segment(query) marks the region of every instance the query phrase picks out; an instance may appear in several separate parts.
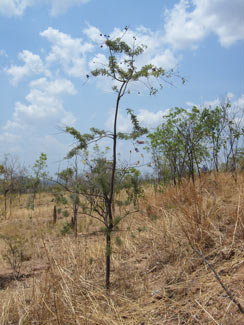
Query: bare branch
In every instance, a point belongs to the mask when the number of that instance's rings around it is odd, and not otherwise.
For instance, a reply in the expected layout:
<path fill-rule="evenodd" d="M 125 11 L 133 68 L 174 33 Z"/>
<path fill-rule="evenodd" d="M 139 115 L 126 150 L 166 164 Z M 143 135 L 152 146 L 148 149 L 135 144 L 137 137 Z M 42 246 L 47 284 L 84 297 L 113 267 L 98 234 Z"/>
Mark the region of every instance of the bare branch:
<path fill-rule="evenodd" d="M 244 314 L 244 309 L 242 305 L 238 302 L 230 291 L 224 284 L 220 278 L 218 274 L 212 264 L 209 262 L 208 261 L 204 255 L 193 246 L 192 247 L 192 248 L 203 260 L 212 271 L 214 273 L 215 277 L 228 296 L 231 301 L 236 304 L 241 313 Z"/>

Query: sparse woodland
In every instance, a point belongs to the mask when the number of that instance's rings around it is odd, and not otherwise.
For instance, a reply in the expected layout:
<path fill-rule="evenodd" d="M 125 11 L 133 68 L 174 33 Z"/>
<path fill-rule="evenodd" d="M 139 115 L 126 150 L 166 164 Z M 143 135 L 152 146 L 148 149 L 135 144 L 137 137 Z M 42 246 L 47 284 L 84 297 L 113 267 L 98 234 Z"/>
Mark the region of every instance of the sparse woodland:
<path fill-rule="evenodd" d="M 138 66 L 137 61 L 146 46 L 138 44 L 134 38 L 129 45 L 122 40 L 127 31 L 127 26 L 121 38 L 113 40 L 106 34 L 104 46 L 107 50 L 107 66 L 92 70 L 86 79 L 107 78 L 111 80 L 115 97 L 114 123 L 112 132 L 91 127 L 90 133 L 83 134 L 68 125 L 64 131 L 75 140 L 74 146 L 65 158 L 69 161 L 68 168 L 51 177 L 48 173 L 48 157 L 42 153 L 29 172 L 14 156 L 6 155 L 0 159 L 0 224 L 0 324 L 95 324 L 99 325 L 112 324 L 213 324 L 244 324 L 244 177 L 243 112 L 234 110 L 228 101 L 215 108 L 170 109 L 162 118 L 161 124 L 154 130 L 148 130 L 140 125 L 133 110 L 126 109 L 131 121 L 131 133 L 118 132 L 118 115 L 123 97 L 131 94 L 136 85 L 140 90 L 142 85 L 150 95 L 156 95 L 166 82 L 186 81 L 177 74 L 152 65 Z M 119 159 L 117 146 L 119 141 L 127 141 L 141 158 L 134 163 Z M 103 149 L 99 142 L 105 138 L 111 140 L 111 147 Z M 146 172 L 139 172 L 145 154 L 148 158 Z"/>

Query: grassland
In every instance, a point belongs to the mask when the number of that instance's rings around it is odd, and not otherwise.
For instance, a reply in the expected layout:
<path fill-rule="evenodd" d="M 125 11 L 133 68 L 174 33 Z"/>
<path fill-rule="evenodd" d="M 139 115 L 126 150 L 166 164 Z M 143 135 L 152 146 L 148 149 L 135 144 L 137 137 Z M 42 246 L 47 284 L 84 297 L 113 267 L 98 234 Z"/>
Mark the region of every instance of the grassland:
<path fill-rule="evenodd" d="M 149 325 L 166 324 L 170 325 L 183 324 L 209 324 L 229 325 L 244 324 L 244 316 L 217 280 L 213 272 L 197 252 L 201 252 L 217 273 L 225 287 L 230 291 L 237 302 L 244 306 L 244 174 L 238 176 L 237 183 L 230 174 L 206 174 L 194 186 L 187 180 L 180 187 L 168 186 L 156 192 L 150 184 L 144 187 L 144 196 L 140 201 L 140 211 L 130 215 L 121 222 L 118 230 L 113 235 L 113 242 L 111 290 L 107 293 L 104 287 L 104 246 L 104 234 L 98 231 L 100 227 L 96 220 L 79 215 L 79 234 L 76 240 L 72 233 L 64 235 L 60 232 L 68 218 L 59 216 L 56 224 L 52 223 L 53 206 L 52 197 L 45 193 L 38 198 L 35 211 L 26 208 L 28 199 L 27 194 L 15 198 L 12 213 L 1 219 L 0 262 L 0 325 L 15 324 L 57 324 L 61 325 L 76 324 L 134 324 Z M 14 265 L 14 257 L 21 260 L 20 264 Z M 9 249 L 16 244 L 14 253 Z"/>

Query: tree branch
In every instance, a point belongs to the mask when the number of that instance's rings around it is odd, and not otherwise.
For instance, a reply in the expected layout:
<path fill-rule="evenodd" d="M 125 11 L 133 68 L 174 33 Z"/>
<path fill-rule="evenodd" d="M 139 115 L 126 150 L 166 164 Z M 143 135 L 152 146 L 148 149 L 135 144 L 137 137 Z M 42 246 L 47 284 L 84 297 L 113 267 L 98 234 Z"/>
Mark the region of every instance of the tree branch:
<path fill-rule="evenodd" d="M 192 248 L 203 260 L 212 271 L 214 273 L 215 277 L 226 293 L 231 301 L 236 304 L 241 313 L 244 314 L 244 309 L 242 305 L 238 302 L 228 288 L 226 288 L 226 287 L 220 278 L 218 274 L 211 263 L 209 263 L 205 256 L 193 246 L 192 247 Z"/>

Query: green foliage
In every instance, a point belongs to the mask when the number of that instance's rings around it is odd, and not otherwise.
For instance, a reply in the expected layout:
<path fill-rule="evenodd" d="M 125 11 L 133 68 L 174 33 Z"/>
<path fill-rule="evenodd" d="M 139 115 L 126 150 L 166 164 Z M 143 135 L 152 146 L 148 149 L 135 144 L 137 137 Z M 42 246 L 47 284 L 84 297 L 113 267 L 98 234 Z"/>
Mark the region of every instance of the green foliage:
<path fill-rule="evenodd" d="M 39 158 L 38 158 L 34 164 L 32 169 L 34 174 L 30 179 L 29 185 L 33 192 L 33 211 L 35 207 L 35 199 L 36 195 L 42 188 L 41 180 L 45 178 L 47 175 L 47 170 L 46 172 L 47 166 L 47 155 L 43 153 L 41 153 Z"/>
<path fill-rule="evenodd" d="M 181 180 L 181 178 L 187 175 L 191 176 L 193 181 L 196 171 L 200 176 L 201 170 L 201 165 L 208 163 L 211 169 L 213 168 L 218 172 L 220 164 L 218 160 L 226 158 L 226 170 L 230 166 L 232 171 L 241 166 L 237 158 L 241 149 L 238 144 L 243 135 L 243 129 L 240 124 L 243 116 L 230 114 L 230 105 L 228 102 L 221 106 L 205 108 L 201 110 L 194 106 L 191 111 L 181 108 L 176 108 L 163 117 L 162 124 L 153 132 L 148 135 L 149 142 L 150 144 L 148 148 L 152 155 L 155 169 L 160 177 L 164 173 L 170 171 L 170 176 L 174 183 Z"/>
<path fill-rule="evenodd" d="M 116 236 L 115 241 L 116 245 L 120 247 L 122 245 L 122 241 L 120 237 Z"/>
<path fill-rule="evenodd" d="M 135 65 L 136 58 L 143 53 L 146 48 L 145 45 L 136 46 L 134 45 L 131 47 L 126 43 L 119 38 L 115 39 L 116 40 L 106 39 L 105 45 L 109 50 L 110 55 L 109 55 L 107 68 L 96 69 L 90 72 L 94 77 L 101 76 L 106 76 L 118 81 L 119 82 L 128 84 L 131 81 L 137 81 L 144 78 L 149 80 L 151 78 L 159 79 L 161 77 L 170 78 L 172 75 L 166 72 L 163 68 L 155 66 L 151 64 L 143 65 L 139 71 Z M 150 94 L 157 94 L 158 89 L 152 86 L 149 88 Z M 119 91 L 118 86 L 113 86 L 113 90 L 118 93 Z"/>
<path fill-rule="evenodd" d="M 126 204 L 132 203 L 136 207 L 138 203 L 139 198 L 142 198 L 144 195 L 144 190 L 141 184 L 140 179 L 140 171 L 133 167 L 132 167 L 128 169 L 127 168 L 123 184 L 123 188 L 125 189 L 127 196 Z"/>
<path fill-rule="evenodd" d="M 170 168 L 171 176 L 175 183 L 177 179 L 179 180 L 186 174 L 190 175 L 194 181 L 195 168 L 199 169 L 200 164 L 205 158 L 207 154 L 206 147 L 203 145 L 207 135 L 204 122 L 202 124 L 202 116 L 200 111 L 194 106 L 191 111 L 176 107 L 173 111 L 172 109 L 169 114 L 164 116 L 162 124 L 152 133 L 148 135 L 150 142 L 150 146 L 154 149 L 154 153 L 156 152 L 162 156 L 163 156 Z"/>
<path fill-rule="evenodd" d="M 67 210 L 63 210 L 62 213 L 63 217 L 67 217 L 65 218 L 69 217 L 69 212 Z"/>
<path fill-rule="evenodd" d="M 114 227 L 118 226 L 118 225 L 122 219 L 120 216 L 116 216 L 118 217 L 114 217 L 114 222 L 113 223 Z"/>
<path fill-rule="evenodd" d="M 47 155 L 43 153 L 41 153 L 39 159 L 37 159 L 33 167 L 34 174 L 36 178 L 43 178 L 48 175 L 47 174 L 45 170 L 47 167 L 47 162 L 46 164 L 47 159 Z"/>
<path fill-rule="evenodd" d="M 118 224 L 121 218 L 126 216 L 130 213 L 124 208 L 131 203 L 136 206 L 139 198 L 143 196 L 143 190 L 140 184 L 139 178 L 140 174 L 135 168 L 119 168 L 117 160 L 117 141 L 130 139 L 135 140 L 139 137 L 146 134 L 148 130 L 140 126 L 136 116 L 132 109 L 127 109 L 127 113 L 130 117 L 132 124 L 132 131 L 128 133 L 117 132 L 117 127 L 120 102 L 124 95 L 130 93 L 129 84 L 140 81 L 148 88 L 150 96 L 156 94 L 163 85 L 159 82 L 157 83 L 158 87 L 155 87 L 153 81 L 157 80 L 171 78 L 173 75 L 173 70 L 167 73 L 163 68 L 154 66 L 153 64 L 147 64 L 139 68 L 136 64 L 138 56 L 142 54 L 147 47 L 143 45 L 136 45 L 136 39 L 134 36 L 131 46 L 123 40 L 124 33 L 122 36 L 115 39 L 110 39 L 109 35 L 105 35 L 105 42 L 101 47 L 107 48 L 107 64 L 100 68 L 91 71 L 91 76 L 96 77 L 107 77 L 113 82 L 112 89 L 116 95 L 114 116 L 113 131 L 106 131 L 95 128 L 91 128 L 89 133 L 82 134 L 72 127 L 66 127 L 65 131 L 73 137 L 76 142 L 75 146 L 68 154 L 66 158 L 71 158 L 81 153 L 86 154 L 84 175 L 72 187 L 72 193 L 76 193 L 83 196 L 82 207 L 83 213 L 100 220 L 103 224 L 103 228 L 106 238 L 106 288 L 109 288 L 111 245 L 110 237 L 112 232 Z M 97 145 L 98 141 L 105 138 L 112 140 L 112 157 L 110 161 L 105 154 L 100 153 Z M 88 149 L 91 144 L 95 145 L 95 158 L 88 159 Z M 118 204 L 122 213 L 120 218 L 115 218 L 114 213 L 114 203 Z M 126 200 L 115 200 L 115 196 L 124 190 L 127 195 Z M 67 174 L 61 175 L 66 183 L 67 180 Z M 129 30 L 126 26 L 125 33 Z"/>
<path fill-rule="evenodd" d="M 57 204 L 66 205 L 68 204 L 68 201 L 64 194 L 65 193 L 60 193 L 56 192 L 56 193 L 54 192 L 55 201 Z"/>
<path fill-rule="evenodd" d="M 218 105 L 215 109 L 208 108 L 204 108 L 201 115 L 201 122 L 204 127 L 207 138 L 210 146 L 209 145 L 209 150 L 211 151 L 210 155 L 212 155 L 212 161 L 213 159 L 215 169 L 218 171 L 219 167 L 219 154 L 223 145 L 224 145 L 225 141 L 224 137 L 223 136 L 223 132 L 226 126 L 227 119 L 226 112 L 226 108 L 230 106 L 228 104 L 227 107 L 223 106 L 219 107 Z"/>
<path fill-rule="evenodd" d="M 91 257 L 89 260 L 89 264 L 92 265 L 94 262 L 94 258 Z"/>
<path fill-rule="evenodd" d="M 140 137 L 148 133 L 148 129 L 146 128 L 141 127 L 136 116 L 131 109 L 127 108 L 129 109 L 126 110 L 128 115 L 130 115 L 130 117 L 132 124 L 133 128 L 131 132 L 130 133 L 126 133 L 118 132 L 118 138 L 124 140 L 128 140 L 130 139 L 135 140 Z"/>
<path fill-rule="evenodd" d="M 100 227 L 99 229 L 99 233 L 100 232 L 106 235 L 107 233 L 107 228 L 105 227 Z"/>
<path fill-rule="evenodd" d="M 73 224 L 69 222 L 66 222 L 62 227 L 60 230 L 60 232 L 63 236 L 72 232 L 73 230 Z"/>
<path fill-rule="evenodd" d="M 76 155 L 73 160 L 71 166 L 56 174 L 58 178 L 56 182 L 57 186 L 53 187 L 53 194 L 56 205 L 66 206 L 62 213 L 64 217 L 68 217 L 70 214 L 67 209 L 72 210 L 72 223 L 75 237 L 77 237 L 78 231 L 78 212 L 81 207 L 85 213 L 85 207 L 83 203 L 80 199 L 80 193 L 86 189 L 84 182 L 81 175 L 79 166 L 81 161 L 80 158 Z M 87 156 L 85 152 L 83 158 Z"/>
<path fill-rule="evenodd" d="M 107 134 L 104 130 L 100 130 L 96 128 L 90 128 L 91 133 L 90 134 L 84 133 L 86 134 L 82 134 L 74 128 L 72 127 L 65 127 L 65 132 L 73 136 L 77 143 L 77 145 L 67 154 L 66 158 L 69 159 L 73 157 L 78 153 L 81 151 L 85 152 L 87 149 L 89 144 L 90 144 L 97 141 L 107 135 Z"/>
<path fill-rule="evenodd" d="M 91 171 L 89 175 L 89 178 L 90 184 L 93 188 L 97 194 L 99 194 L 103 195 L 107 197 L 109 195 L 110 187 L 110 182 L 111 176 L 112 166 L 111 162 L 104 157 L 100 157 L 94 158 L 92 161 Z"/>
<path fill-rule="evenodd" d="M 72 168 L 68 168 L 58 173 L 58 175 L 59 179 L 65 183 L 66 185 L 71 178 L 72 180 L 72 178 L 74 174 L 74 170 Z"/>
<path fill-rule="evenodd" d="M 69 196 L 73 206 L 78 206 L 76 207 L 80 206 L 80 199 L 78 194 L 76 193 L 70 193 L 70 194 Z"/>

